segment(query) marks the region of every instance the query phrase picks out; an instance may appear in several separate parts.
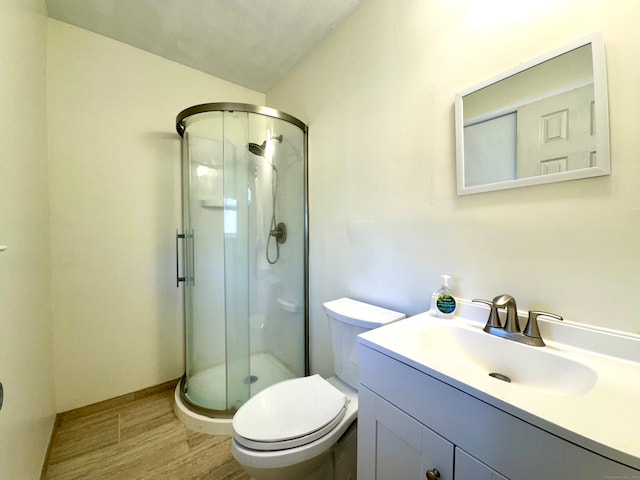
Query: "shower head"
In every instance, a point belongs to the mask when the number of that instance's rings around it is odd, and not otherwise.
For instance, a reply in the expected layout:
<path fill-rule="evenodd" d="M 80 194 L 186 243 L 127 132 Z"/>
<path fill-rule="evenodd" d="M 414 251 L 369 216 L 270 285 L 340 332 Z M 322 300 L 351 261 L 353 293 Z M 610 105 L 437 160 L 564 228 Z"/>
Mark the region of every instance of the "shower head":
<path fill-rule="evenodd" d="M 265 157 L 265 155 L 267 144 L 267 139 L 260 145 L 253 143 L 248 143 L 247 147 L 249 151 L 255 155 Z M 268 140 L 276 140 L 281 144 L 283 140 L 283 134 L 278 136 L 271 136 Z"/>
<path fill-rule="evenodd" d="M 266 141 L 259 145 L 255 143 L 249 143 L 247 146 L 248 150 L 255 155 L 264 157 L 265 153 Z"/>

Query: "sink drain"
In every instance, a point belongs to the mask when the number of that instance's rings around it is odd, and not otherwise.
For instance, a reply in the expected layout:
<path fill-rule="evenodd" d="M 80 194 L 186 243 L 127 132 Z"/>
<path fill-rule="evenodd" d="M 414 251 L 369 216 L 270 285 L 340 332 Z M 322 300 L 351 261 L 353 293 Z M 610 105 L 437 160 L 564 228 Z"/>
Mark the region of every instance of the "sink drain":
<path fill-rule="evenodd" d="M 258 377 L 255 375 L 250 375 L 246 377 L 245 377 L 243 381 L 243 383 L 248 384 L 252 384 L 258 381 Z"/>
<path fill-rule="evenodd" d="M 511 379 L 507 376 L 499 373 L 493 372 L 489 373 L 490 374 L 488 375 L 492 377 L 508 383 L 511 383 Z"/>

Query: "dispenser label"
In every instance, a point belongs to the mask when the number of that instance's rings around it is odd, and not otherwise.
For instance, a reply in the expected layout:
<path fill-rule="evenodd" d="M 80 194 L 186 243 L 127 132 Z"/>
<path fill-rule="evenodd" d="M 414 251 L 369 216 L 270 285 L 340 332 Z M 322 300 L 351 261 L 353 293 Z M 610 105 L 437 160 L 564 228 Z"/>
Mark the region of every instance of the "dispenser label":
<path fill-rule="evenodd" d="M 448 295 L 442 295 L 437 298 L 436 305 L 437 309 L 441 312 L 447 314 L 453 313 L 456 308 L 456 301 L 452 296 Z"/>

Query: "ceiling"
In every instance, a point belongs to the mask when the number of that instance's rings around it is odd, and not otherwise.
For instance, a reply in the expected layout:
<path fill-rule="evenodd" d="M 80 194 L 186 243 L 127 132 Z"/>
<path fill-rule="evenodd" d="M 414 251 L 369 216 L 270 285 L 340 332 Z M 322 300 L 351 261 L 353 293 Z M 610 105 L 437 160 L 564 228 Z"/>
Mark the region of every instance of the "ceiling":
<path fill-rule="evenodd" d="M 108 37 L 215 76 L 260 92 L 266 92 L 319 44 L 362 0 L 46 0 L 49 17 Z"/>

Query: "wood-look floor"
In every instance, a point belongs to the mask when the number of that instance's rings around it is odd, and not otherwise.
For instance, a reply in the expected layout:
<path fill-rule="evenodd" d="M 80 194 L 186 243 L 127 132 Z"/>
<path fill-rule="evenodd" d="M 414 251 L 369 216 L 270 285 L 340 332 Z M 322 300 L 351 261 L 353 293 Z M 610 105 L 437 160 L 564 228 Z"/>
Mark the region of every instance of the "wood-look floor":
<path fill-rule="evenodd" d="M 186 429 L 173 413 L 173 400 L 175 381 L 153 389 L 58 415 L 47 461 L 43 470 L 42 480 L 69 480 L 73 479 L 104 480 L 245 480 L 250 478 L 235 461 L 230 451 L 230 437 L 206 435 Z"/>

